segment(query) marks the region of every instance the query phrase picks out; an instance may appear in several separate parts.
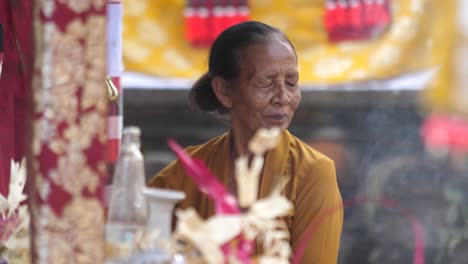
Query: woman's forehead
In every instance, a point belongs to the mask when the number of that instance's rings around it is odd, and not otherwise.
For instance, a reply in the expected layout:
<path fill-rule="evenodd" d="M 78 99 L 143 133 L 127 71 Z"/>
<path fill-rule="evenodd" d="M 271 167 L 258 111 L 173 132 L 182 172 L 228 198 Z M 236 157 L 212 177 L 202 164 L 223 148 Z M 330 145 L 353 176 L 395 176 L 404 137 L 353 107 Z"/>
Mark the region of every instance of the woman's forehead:
<path fill-rule="evenodd" d="M 277 59 L 284 59 L 295 58 L 295 54 L 293 49 L 289 43 L 284 40 L 274 38 L 247 46 L 242 52 L 242 54 L 245 59 L 249 59 L 253 62 L 260 62 Z"/>
<path fill-rule="evenodd" d="M 255 75 L 256 73 L 267 74 L 273 74 L 279 70 L 284 70 L 290 72 L 297 72 L 297 63 L 296 56 L 292 47 L 288 42 L 274 39 L 252 45 L 251 45 L 244 49 L 241 55 L 241 73 L 251 75 Z"/>

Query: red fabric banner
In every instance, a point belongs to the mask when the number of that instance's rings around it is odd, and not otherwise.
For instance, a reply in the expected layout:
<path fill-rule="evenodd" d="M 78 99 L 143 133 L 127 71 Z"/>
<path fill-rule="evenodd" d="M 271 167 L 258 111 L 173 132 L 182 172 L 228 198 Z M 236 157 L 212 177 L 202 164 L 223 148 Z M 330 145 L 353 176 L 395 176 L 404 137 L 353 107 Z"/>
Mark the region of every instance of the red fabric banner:
<path fill-rule="evenodd" d="M 33 263 L 104 263 L 104 222 L 103 191 L 107 175 L 106 152 L 107 135 L 106 130 L 108 107 L 106 84 L 106 19 L 105 12 L 106 0 L 36 0 L 33 19 L 35 24 L 34 41 L 35 49 L 33 79 L 34 116 L 33 125 L 32 153 L 29 165 L 32 186 L 30 196 L 30 208 L 32 217 Z"/>
<path fill-rule="evenodd" d="M 32 64 L 31 65 L 32 51 L 32 23 L 31 19 L 32 13 L 32 0 L 16 1 L 4 0 L 0 2 L 0 23 L 3 29 L 2 47 L 0 53 L 4 53 L 0 76 L 0 189 L 0 193 L 6 196 L 8 192 L 8 188 L 10 175 L 10 163 L 11 159 L 21 160 L 25 151 L 25 129 L 27 113 L 30 111 L 28 102 L 30 81 Z"/>

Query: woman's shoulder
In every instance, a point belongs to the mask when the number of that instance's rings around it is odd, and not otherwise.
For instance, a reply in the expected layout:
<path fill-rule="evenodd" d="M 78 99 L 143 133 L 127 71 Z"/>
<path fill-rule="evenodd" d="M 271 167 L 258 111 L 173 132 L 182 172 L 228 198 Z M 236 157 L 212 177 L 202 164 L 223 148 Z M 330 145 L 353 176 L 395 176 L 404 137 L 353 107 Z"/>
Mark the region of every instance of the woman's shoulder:
<path fill-rule="evenodd" d="M 319 151 L 313 148 L 295 136 L 291 135 L 290 140 L 289 156 L 290 165 L 293 169 L 295 176 L 299 181 L 303 181 L 303 180 L 315 182 L 315 183 L 322 182 L 336 183 L 335 165 L 332 159 Z"/>
<path fill-rule="evenodd" d="M 310 191 L 315 190 L 338 190 L 337 185 L 337 181 L 334 161 L 324 154 L 310 146 L 298 138 L 291 135 L 290 145 L 290 149 L 289 153 L 291 162 L 290 166 L 294 167 L 294 177 L 297 177 L 297 183 L 299 188 L 304 188 Z"/>
<path fill-rule="evenodd" d="M 215 150 L 225 147 L 225 142 L 227 139 L 228 135 L 229 134 L 225 133 L 208 141 L 202 144 L 198 145 L 192 146 L 185 148 L 185 151 L 193 157 L 200 158 L 204 157 L 208 154 L 215 152 Z"/>
<path fill-rule="evenodd" d="M 169 164 L 155 175 L 149 182 L 150 186 L 161 186 L 175 188 L 175 186 L 165 186 L 169 184 L 163 183 L 170 180 L 176 182 L 176 181 L 180 183 L 185 176 L 185 171 L 182 165 L 178 159 L 176 159 Z M 215 150 L 223 147 L 223 144 L 226 139 L 227 135 L 223 134 L 204 143 L 199 145 L 191 146 L 187 147 L 184 149 L 191 157 L 204 160 L 208 159 L 210 155 L 215 155 L 212 153 L 217 151 Z"/>
<path fill-rule="evenodd" d="M 204 160 L 208 158 L 207 156 L 215 155 L 216 151 L 216 150 L 220 149 L 224 147 L 224 142 L 226 139 L 227 135 L 226 133 L 205 142 L 203 144 L 191 146 L 185 148 L 184 151 L 189 154 L 192 158 L 196 158 Z M 181 165 L 177 158 L 172 163 L 167 166 L 165 170 L 169 170 L 177 168 L 182 166 Z"/>
<path fill-rule="evenodd" d="M 305 166 L 309 166 L 313 165 L 317 163 L 334 163 L 329 157 L 317 150 L 312 147 L 295 136 L 290 133 L 290 148 L 289 152 L 293 157 L 295 161 L 298 165 Z"/>

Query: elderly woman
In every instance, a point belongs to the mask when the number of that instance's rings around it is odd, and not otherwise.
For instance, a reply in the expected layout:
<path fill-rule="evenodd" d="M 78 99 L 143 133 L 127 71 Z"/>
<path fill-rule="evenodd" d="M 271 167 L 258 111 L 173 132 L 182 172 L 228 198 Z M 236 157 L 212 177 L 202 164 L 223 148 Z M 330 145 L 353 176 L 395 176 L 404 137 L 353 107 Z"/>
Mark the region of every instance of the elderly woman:
<path fill-rule="evenodd" d="M 297 57 L 293 45 L 283 33 L 277 29 L 259 22 L 245 22 L 231 27 L 220 34 L 211 47 L 209 58 L 209 70 L 193 86 L 190 94 L 192 102 L 202 111 L 226 114 L 230 116 L 230 131 L 199 146 L 187 148 L 187 152 L 194 157 L 202 159 L 219 179 L 232 193 L 236 193 L 236 187 L 234 162 L 239 155 L 248 154 L 248 142 L 259 128 L 279 127 L 282 132 L 277 146 L 266 154 L 264 167 L 260 179 L 259 198 L 266 197 L 272 190 L 276 182 L 284 183 L 281 192 L 294 204 L 294 212 L 284 220 L 290 232 L 290 244 L 294 249 L 310 223 L 332 209 L 340 206 L 342 202 L 336 179 L 334 162 L 286 131 L 301 100 L 301 93 L 298 83 L 299 78 Z M 315 264 L 327 264 L 336 263 L 338 252 L 344 212 L 339 211 L 324 218 L 308 244 L 302 263 Z M 181 190 L 186 193 L 186 199 L 178 206 L 181 208 L 194 207 L 201 216 L 206 218 L 214 214 L 214 204 L 209 198 L 198 191 L 196 185 L 186 174 L 181 164 L 176 160 L 150 181 L 149 186 Z"/>

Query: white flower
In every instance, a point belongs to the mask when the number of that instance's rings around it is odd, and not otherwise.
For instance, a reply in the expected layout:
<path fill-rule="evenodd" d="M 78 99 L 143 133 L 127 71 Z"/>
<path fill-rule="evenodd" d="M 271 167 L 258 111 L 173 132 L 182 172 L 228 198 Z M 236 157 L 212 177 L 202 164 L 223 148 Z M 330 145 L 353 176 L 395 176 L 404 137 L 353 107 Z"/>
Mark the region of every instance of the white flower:
<path fill-rule="evenodd" d="M 0 194 L 0 211 L 2 218 L 5 218 L 5 214 L 8 210 L 9 209 L 9 205 L 8 201 L 4 196 Z"/>
<path fill-rule="evenodd" d="M 243 207 L 247 207 L 253 204 L 257 200 L 259 180 L 264 163 L 264 159 L 263 155 L 269 150 L 274 148 L 278 143 L 280 132 L 280 128 L 272 128 L 270 129 L 260 128 L 249 143 L 249 149 L 254 155 L 251 165 L 249 167 L 249 160 L 247 156 L 240 156 L 235 162 L 236 179 L 238 186 L 238 190 L 239 204 Z"/>
<path fill-rule="evenodd" d="M 220 246 L 231 240 L 241 232 L 241 217 L 234 215 L 216 215 L 205 221 L 200 217 L 193 208 L 185 209 L 177 212 L 178 221 L 176 231 L 176 235 L 184 238 L 196 245 L 202 254 L 204 259 L 208 264 L 215 263 L 222 263 L 224 258 Z"/>
<path fill-rule="evenodd" d="M 5 242 L 5 247 L 9 249 L 13 249 L 28 248 L 29 246 L 29 232 L 20 232 L 23 230 L 29 230 L 30 218 L 28 209 L 26 205 L 24 205 L 19 207 L 18 212 L 19 223 L 17 227 L 13 230 L 12 234 L 9 239 Z"/>
<path fill-rule="evenodd" d="M 247 207 L 253 204 L 257 200 L 259 180 L 264 161 L 263 156 L 254 156 L 251 168 L 248 164 L 249 161 L 247 156 L 242 156 L 235 161 L 236 177 L 237 182 L 238 186 L 238 198 L 240 206 Z"/>
<path fill-rule="evenodd" d="M 275 128 L 267 129 L 263 128 L 259 129 L 252 139 L 249 143 L 249 150 L 254 154 L 259 156 L 263 156 L 264 153 L 273 148 L 276 146 L 279 138 L 280 133 L 280 129 L 276 127 Z"/>
<path fill-rule="evenodd" d="M 256 216 L 263 219 L 276 219 L 274 218 L 285 216 L 289 214 L 293 207 L 292 203 L 284 197 L 277 195 L 272 195 L 264 199 L 258 201 L 250 207 L 250 212 Z"/>
<path fill-rule="evenodd" d="M 8 197 L 6 200 L 4 196 L 0 195 L 0 213 L 3 218 L 11 216 L 18 208 L 21 202 L 23 202 L 27 197 L 23 192 L 26 180 L 26 176 L 25 159 L 20 162 L 22 163 L 17 163 L 12 160 L 11 163 L 11 174 L 9 188 L 8 193 Z"/>

